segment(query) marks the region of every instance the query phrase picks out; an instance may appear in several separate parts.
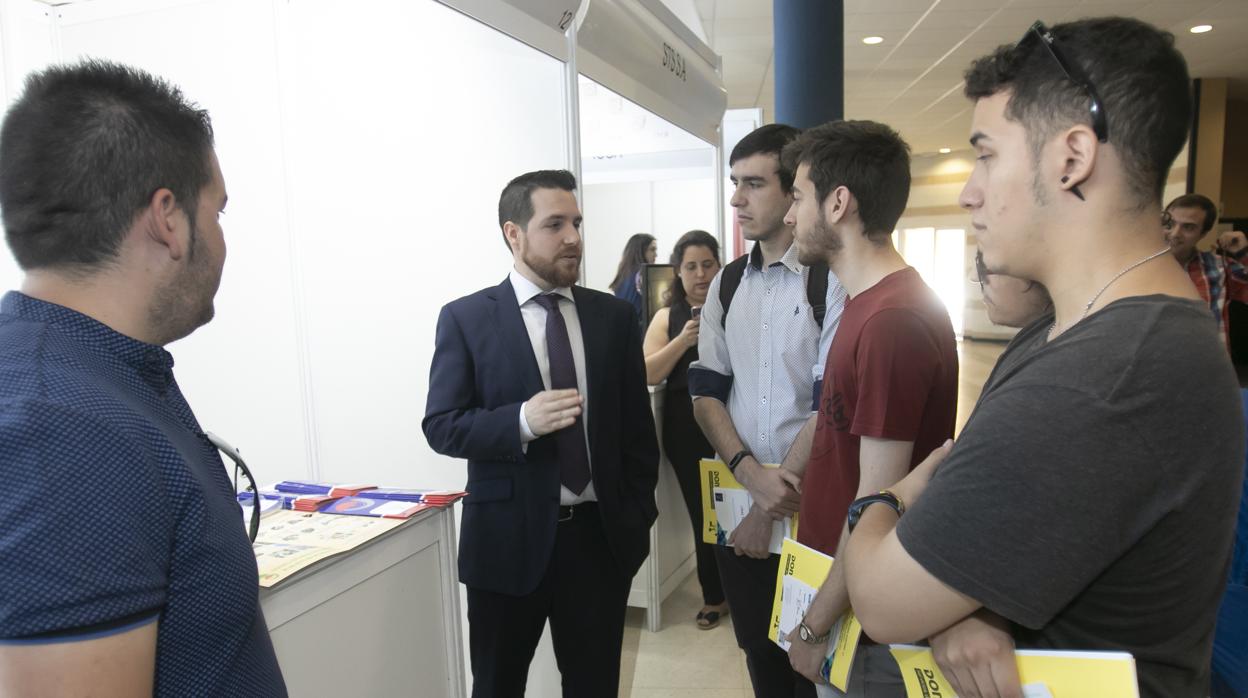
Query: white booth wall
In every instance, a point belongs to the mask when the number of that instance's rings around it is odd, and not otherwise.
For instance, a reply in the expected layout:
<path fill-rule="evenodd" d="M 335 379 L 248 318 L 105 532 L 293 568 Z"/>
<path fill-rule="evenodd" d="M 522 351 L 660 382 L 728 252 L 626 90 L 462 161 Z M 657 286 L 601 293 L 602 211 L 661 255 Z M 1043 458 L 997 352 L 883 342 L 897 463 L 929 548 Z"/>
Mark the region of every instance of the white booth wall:
<path fill-rule="evenodd" d="M 528 3 L 545 11 L 569 0 L 331 2 L 324 0 L 99 0 L 52 6 L 33 0 L 0 0 L 0 68 L 6 105 L 19 95 L 22 76 L 53 62 L 88 56 L 129 63 L 168 79 L 211 113 L 230 202 L 223 221 L 228 254 L 213 322 L 169 347 L 177 361 L 175 373 L 201 424 L 238 446 L 262 483 L 291 478 L 373 482 L 384 485 L 459 488 L 466 482 L 464 462 L 432 453 L 421 430 L 438 310 L 455 298 L 503 280 L 512 262 L 497 227 L 497 196 L 508 180 L 523 171 L 578 167 L 576 127 L 568 118 L 576 84 L 568 79 L 567 9 L 549 27 L 535 13 L 516 23 L 528 45 L 447 6 L 456 5 L 481 17 L 521 17 Z M 649 224 L 668 229 L 668 246 L 687 227 L 716 231 L 713 166 L 703 183 L 685 174 L 653 181 L 645 197 Z M 582 188 L 583 206 L 603 224 L 600 233 L 588 225 L 586 250 L 609 250 L 612 274 L 622 244 L 598 240 L 613 235 L 606 191 L 596 204 L 588 186 Z M 531 695 L 557 693 L 559 681 L 546 638 L 529 677 Z M 0 256 L 0 287 L 19 288 L 22 276 L 7 253 Z M 700 159 L 714 163 L 715 149 L 697 138 Z M 612 0 L 612 10 L 637 12 L 629 0 Z M 597 284 L 598 264 L 591 261 L 585 280 Z M 711 202 L 692 214 L 683 205 L 704 199 Z"/>
<path fill-rule="evenodd" d="M 313 0 L 258 2 L 246 0 L 101 0 L 57 6 L 51 53 L 11 47 L 7 37 L 22 31 L 28 45 L 44 45 L 8 21 L 47 7 L 33 1 L 5 0 L 6 96 L 16 98 L 9 64 L 21 64 L 21 75 L 52 60 L 90 56 L 130 63 L 168 79 L 211 113 L 230 202 L 223 218 L 228 254 L 214 321 L 171 347 L 179 381 L 203 426 L 239 446 L 262 482 L 298 477 L 432 487 L 461 487 L 465 477 L 463 462 L 434 455 L 420 432 L 438 309 L 444 302 L 502 280 L 511 264 L 495 220 L 498 193 L 510 178 L 526 170 L 568 166 L 565 64 L 438 3 L 383 0 L 362 5 Z M 6 254 L 1 280 L 6 288 L 17 288 L 21 277 Z M 453 68 L 447 61 L 447 46 L 455 49 Z"/>
<path fill-rule="evenodd" d="M 606 292 L 616 272 L 627 240 L 636 233 L 651 234 L 657 239 L 657 263 L 667 263 L 676 240 L 687 231 L 698 228 L 719 236 L 718 200 L 715 189 L 715 147 L 582 75 L 579 79 L 582 205 L 586 235 L 584 284 Z"/>

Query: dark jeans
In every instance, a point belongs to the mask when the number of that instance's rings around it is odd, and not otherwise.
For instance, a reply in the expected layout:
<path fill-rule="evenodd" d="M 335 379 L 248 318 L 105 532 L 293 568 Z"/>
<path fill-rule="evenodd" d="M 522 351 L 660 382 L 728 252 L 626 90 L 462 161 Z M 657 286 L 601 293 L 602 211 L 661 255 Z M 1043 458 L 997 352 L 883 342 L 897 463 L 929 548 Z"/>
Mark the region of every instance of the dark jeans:
<path fill-rule="evenodd" d="M 815 694 L 813 685 L 792 670 L 787 653 L 774 643 L 768 636 L 780 557 L 774 554 L 762 560 L 737 555 L 733 549 L 723 546 L 715 546 L 715 555 L 724 589 L 731 612 L 738 645 L 745 652 L 747 666 L 756 698 L 806 698 Z"/>

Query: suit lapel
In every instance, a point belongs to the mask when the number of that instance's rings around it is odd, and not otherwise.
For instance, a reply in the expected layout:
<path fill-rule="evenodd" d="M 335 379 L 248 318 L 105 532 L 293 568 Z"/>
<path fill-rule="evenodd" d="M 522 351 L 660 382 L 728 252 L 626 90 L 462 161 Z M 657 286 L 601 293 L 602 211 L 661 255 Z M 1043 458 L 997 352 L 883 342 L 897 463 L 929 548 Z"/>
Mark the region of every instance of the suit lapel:
<path fill-rule="evenodd" d="M 576 309 L 581 328 L 586 365 L 587 389 L 588 395 L 596 402 L 601 400 L 608 358 L 609 340 L 606 320 L 593 294 L 578 286 L 573 286 L 572 290 L 576 303 Z M 586 419 L 587 433 L 591 444 L 599 442 L 595 437 L 597 422 L 589 419 L 594 414 L 591 408 Z"/>
<path fill-rule="evenodd" d="M 544 387 L 529 335 L 523 319 L 513 286 L 508 278 L 490 292 L 489 297 L 493 302 L 493 311 L 494 326 L 498 332 L 503 354 L 515 357 L 526 394 L 530 396 L 542 391 Z"/>

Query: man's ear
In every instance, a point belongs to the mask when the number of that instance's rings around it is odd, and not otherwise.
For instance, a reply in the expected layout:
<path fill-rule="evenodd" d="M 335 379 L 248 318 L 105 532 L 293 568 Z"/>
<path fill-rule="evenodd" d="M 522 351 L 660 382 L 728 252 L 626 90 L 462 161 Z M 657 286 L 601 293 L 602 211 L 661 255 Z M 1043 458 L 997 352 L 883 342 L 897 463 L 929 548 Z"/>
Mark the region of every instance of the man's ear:
<path fill-rule="evenodd" d="M 167 188 L 160 188 L 153 193 L 146 208 L 140 215 L 140 224 L 147 240 L 166 249 L 170 259 L 179 260 L 188 252 L 190 240 L 188 215 L 179 204 L 173 192 Z"/>
<path fill-rule="evenodd" d="M 1058 188 L 1069 190 L 1082 184 L 1091 177 L 1095 166 L 1100 144 L 1093 130 L 1088 126 L 1080 124 L 1068 129 L 1061 139 L 1061 155 L 1063 162 Z"/>
<path fill-rule="evenodd" d="M 514 254 L 518 249 L 520 236 L 523 231 L 520 226 L 510 221 L 506 221 L 503 226 L 503 234 Z"/>
<path fill-rule="evenodd" d="M 847 215 L 853 195 L 843 184 L 830 192 L 823 202 L 824 219 L 829 224 L 835 224 L 841 222 Z"/>

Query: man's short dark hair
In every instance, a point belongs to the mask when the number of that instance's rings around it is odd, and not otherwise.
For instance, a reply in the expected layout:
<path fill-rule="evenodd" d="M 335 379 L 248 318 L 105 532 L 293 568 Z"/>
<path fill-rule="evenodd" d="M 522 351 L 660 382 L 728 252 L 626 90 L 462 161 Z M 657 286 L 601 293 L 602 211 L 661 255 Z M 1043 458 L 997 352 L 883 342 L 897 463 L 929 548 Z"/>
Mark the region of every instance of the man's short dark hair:
<path fill-rule="evenodd" d="M 1175 48 L 1173 35 L 1134 18 L 1111 17 L 1082 20 L 1053 26 L 1050 31 L 1068 60 L 1079 65 L 1099 94 L 1108 124 L 1108 141 L 1119 153 L 1127 183 L 1139 210 L 1159 202 L 1171 164 L 1186 141 L 1192 110 L 1190 82 L 1185 60 Z M 974 101 L 1007 90 L 1011 92 L 1005 116 L 1024 125 L 1034 158 L 1038 161 L 1041 148 L 1054 134 L 1077 123 L 1091 125 L 1090 99 L 1085 90 L 1072 81 L 1037 39 L 999 47 L 994 53 L 976 60 L 965 74 L 965 95 Z"/>
<path fill-rule="evenodd" d="M 742 138 L 732 150 L 729 159 L 730 167 L 738 161 L 760 153 L 774 155 L 781 161 L 781 154 L 785 147 L 799 136 L 801 131 L 794 127 L 783 124 L 768 124 L 756 129 Z M 782 190 L 786 194 L 790 192 L 793 184 L 794 171 L 788 168 L 781 162 L 777 171 Z"/>
<path fill-rule="evenodd" d="M 1175 208 L 1198 208 L 1203 209 L 1205 216 L 1201 231 L 1202 235 L 1208 233 L 1217 221 L 1218 215 L 1217 207 L 1212 200 L 1205 196 L 1197 193 L 1191 193 L 1182 195 L 1174 199 L 1165 207 L 1165 211 L 1170 211 Z"/>
<path fill-rule="evenodd" d="M 821 207 L 830 193 L 840 186 L 845 186 L 857 200 L 866 236 L 875 240 L 891 235 L 906 206 L 911 182 L 909 147 L 896 131 L 884 124 L 871 121 L 833 121 L 807 130 L 783 151 L 785 166 L 795 172 L 800 165 L 808 164 L 810 178 L 816 189 L 816 204 Z"/>
<path fill-rule="evenodd" d="M 22 96 L 11 107 L 0 130 L 0 202 L 7 241 L 19 265 L 26 270 L 41 268 L 88 271 L 112 261 L 135 218 L 159 188 L 168 188 L 194 225 L 200 190 L 212 181 L 210 161 L 214 138 L 208 113 L 186 99 L 177 87 L 142 70 L 106 61 L 89 60 L 75 64 L 54 66 L 28 76 Z"/>
<path fill-rule="evenodd" d="M 500 229 L 509 221 L 526 230 L 534 212 L 531 193 L 538 189 L 559 189 L 571 192 L 576 191 L 576 180 L 574 175 L 566 170 L 541 170 L 523 174 L 511 180 L 505 187 L 500 196 L 498 211 Z M 511 249 L 504 232 L 503 238 L 506 245 Z"/>

